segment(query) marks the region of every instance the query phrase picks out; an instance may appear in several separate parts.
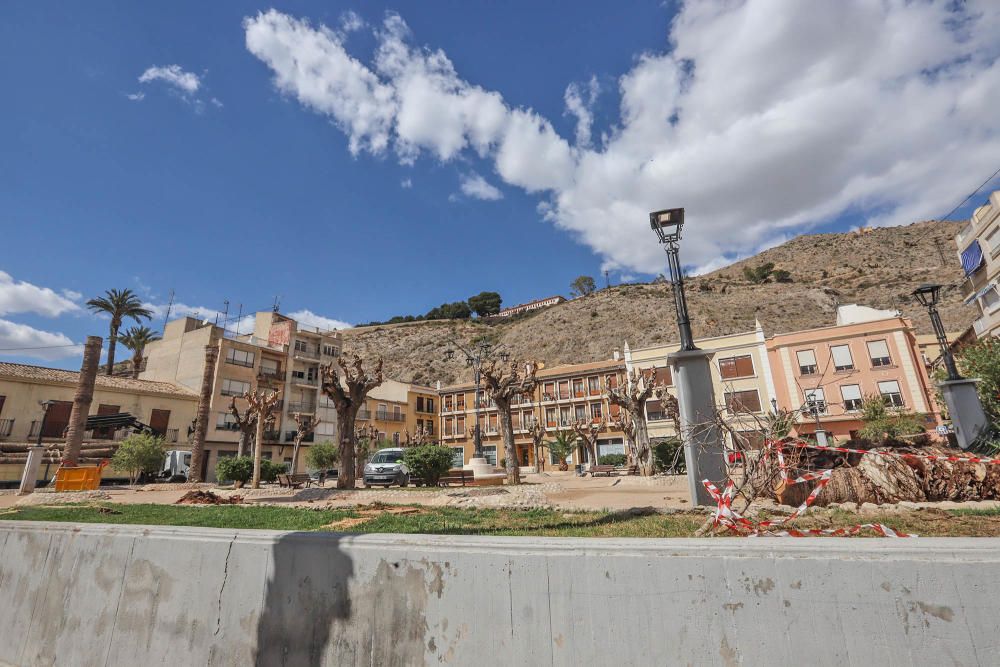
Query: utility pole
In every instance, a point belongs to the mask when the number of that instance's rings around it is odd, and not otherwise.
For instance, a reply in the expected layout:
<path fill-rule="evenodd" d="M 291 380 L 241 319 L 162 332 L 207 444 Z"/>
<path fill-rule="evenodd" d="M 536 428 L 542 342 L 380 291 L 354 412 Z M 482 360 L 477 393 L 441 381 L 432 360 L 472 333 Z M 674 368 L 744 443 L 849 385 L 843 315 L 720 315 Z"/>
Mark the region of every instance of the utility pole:
<path fill-rule="evenodd" d="M 606 281 L 606 289 L 610 287 L 609 272 L 610 271 L 606 269 L 604 270 L 604 274 Z"/>
<path fill-rule="evenodd" d="M 934 242 L 935 246 L 938 252 L 942 267 L 946 265 L 946 261 L 940 239 L 935 237 Z"/>

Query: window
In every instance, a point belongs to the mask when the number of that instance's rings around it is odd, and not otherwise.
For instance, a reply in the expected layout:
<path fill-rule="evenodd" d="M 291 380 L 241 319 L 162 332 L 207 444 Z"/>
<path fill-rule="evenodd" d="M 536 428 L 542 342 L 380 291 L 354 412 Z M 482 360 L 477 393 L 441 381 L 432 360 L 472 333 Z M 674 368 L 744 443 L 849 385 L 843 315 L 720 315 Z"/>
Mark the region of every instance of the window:
<path fill-rule="evenodd" d="M 483 456 L 490 465 L 497 466 L 497 449 L 496 445 L 482 445 Z"/>
<path fill-rule="evenodd" d="M 399 405 L 394 405 L 393 408 L 393 418 L 397 421 L 401 419 L 401 409 Z"/>
<path fill-rule="evenodd" d="M 892 364 L 887 344 L 885 340 L 879 340 L 877 341 L 870 341 L 866 342 L 871 362 L 872 367 L 889 366 Z"/>
<path fill-rule="evenodd" d="M 221 393 L 224 396 L 242 396 L 250 391 L 251 386 L 249 382 L 229 379 L 223 379 Z"/>
<path fill-rule="evenodd" d="M 843 385 L 840 389 L 844 404 L 845 411 L 857 411 L 861 409 L 863 400 L 861 390 L 859 385 Z"/>
<path fill-rule="evenodd" d="M 302 340 L 296 340 L 294 343 L 294 350 L 297 351 L 306 352 L 308 348 L 306 342 Z"/>
<path fill-rule="evenodd" d="M 582 422 L 587 420 L 587 405 L 576 405 L 574 408 L 574 417 L 577 422 Z"/>
<path fill-rule="evenodd" d="M 488 422 L 487 433 L 496 433 L 498 429 L 498 415 L 495 413 L 488 415 Z"/>
<path fill-rule="evenodd" d="M 224 413 L 219 413 L 218 416 L 216 426 L 217 430 L 238 430 L 238 426 L 235 417 L 232 413 L 226 412 Z"/>
<path fill-rule="evenodd" d="M 400 434 L 398 431 L 393 433 L 393 444 L 398 447 L 400 443 Z"/>
<path fill-rule="evenodd" d="M 672 385 L 672 379 L 670 367 L 646 368 L 643 372 L 647 379 L 651 379 L 654 383 L 654 384 L 666 386 Z"/>
<path fill-rule="evenodd" d="M 456 418 L 455 432 L 454 433 L 459 436 L 464 437 L 466 429 L 465 424 L 465 416 L 460 416 Z"/>
<path fill-rule="evenodd" d="M 555 400 L 555 384 L 552 382 L 548 382 L 543 385 L 543 400 Z"/>
<path fill-rule="evenodd" d="M 664 411 L 660 399 L 652 399 L 646 401 L 645 407 L 648 421 L 656 421 L 665 420 L 667 417 Z"/>
<path fill-rule="evenodd" d="M 601 385 L 599 376 L 592 376 L 588 378 L 588 387 L 590 395 L 596 395 L 601 393 Z"/>
<path fill-rule="evenodd" d="M 575 379 L 572 381 L 573 387 L 573 396 L 579 398 L 585 395 L 585 387 L 583 379 Z"/>
<path fill-rule="evenodd" d="M 419 412 L 424 412 L 424 398 L 418 396 L 416 399 L 416 411 Z"/>
<path fill-rule="evenodd" d="M 234 348 L 227 349 L 226 363 L 252 368 L 255 363 L 255 353 L 251 351 L 241 350 Z"/>
<path fill-rule="evenodd" d="M 434 435 L 434 422 L 431 418 L 425 421 L 425 430 L 428 435 Z"/>
<path fill-rule="evenodd" d="M 981 297 L 981 300 L 984 311 L 992 311 L 1000 302 L 1000 296 L 997 291 L 996 286 L 992 286 L 984 292 Z"/>
<path fill-rule="evenodd" d="M 559 381 L 558 384 L 558 397 L 561 399 L 568 399 L 570 395 L 569 394 L 569 381 Z"/>
<path fill-rule="evenodd" d="M 452 468 L 462 468 L 464 465 L 464 447 L 451 447 L 452 455 Z"/>
<path fill-rule="evenodd" d="M 611 438 L 609 439 L 602 439 L 597 442 L 597 448 L 598 458 L 608 454 L 625 454 L 623 438 Z"/>
<path fill-rule="evenodd" d="M 536 419 L 532 412 L 527 411 L 522 413 L 522 418 L 521 422 L 524 428 L 528 429 L 534 426 Z"/>
<path fill-rule="evenodd" d="M 606 385 L 612 388 L 618 387 L 618 376 L 614 374 L 610 374 L 605 377 Z"/>
<path fill-rule="evenodd" d="M 753 361 L 751 355 L 743 355 L 719 359 L 719 368 L 722 379 L 731 379 L 745 377 L 751 377 L 755 375 Z"/>
<path fill-rule="evenodd" d="M 429 397 L 425 399 L 425 413 L 435 414 L 435 400 Z"/>
<path fill-rule="evenodd" d="M 815 355 L 813 350 L 803 350 L 795 352 L 798 361 L 800 373 L 802 375 L 809 375 L 817 373 L 817 364 Z"/>
<path fill-rule="evenodd" d="M 511 417 L 512 430 L 516 431 L 521 429 L 520 416 L 520 412 L 512 412 Z"/>
<path fill-rule="evenodd" d="M 899 385 L 897 381 L 882 381 L 878 382 L 878 392 L 888 405 L 895 407 L 903 407 L 904 404 Z"/>
<path fill-rule="evenodd" d="M 465 395 L 466 394 L 462 393 L 457 395 L 456 402 L 456 410 L 465 410 Z"/>
<path fill-rule="evenodd" d="M 444 423 L 444 435 L 451 435 L 455 433 L 454 425 L 454 421 L 452 417 L 446 417 Z"/>
<path fill-rule="evenodd" d="M 323 344 L 322 351 L 325 356 L 329 356 L 334 357 L 338 356 L 339 352 L 338 348 L 332 345 Z"/>
<path fill-rule="evenodd" d="M 599 421 L 603 416 L 603 407 L 601 403 L 597 402 L 590 404 L 590 408 L 591 416 L 592 420 Z"/>
<path fill-rule="evenodd" d="M 545 412 L 546 422 L 546 426 L 550 427 L 554 427 L 558 425 L 557 420 L 556 412 L 555 408 L 546 408 Z"/>
<path fill-rule="evenodd" d="M 454 403 L 452 395 L 446 395 L 443 400 L 443 412 L 452 412 Z"/>
<path fill-rule="evenodd" d="M 560 408 L 560 421 L 562 426 L 568 426 L 571 421 L 571 412 L 569 406 Z"/>
<path fill-rule="evenodd" d="M 831 352 L 834 365 L 836 371 L 846 371 L 854 368 L 853 360 L 849 344 L 831 346 Z"/>
<path fill-rule="evenodd" d="M 811 415 L 818 414 L 826 414 L 826 407 L 825 393 L 822 388 L 804 390 L 805 400 L 805 406 L 807 413 Z"/>
<path fill-rule="evenodd" d="M 758 390 L 746 390 L 744 391 L 726 392 L 724 395 L 724 400 L 727 410 L 733 413 L 762 412 Z"/>
<path fill-rule="evenodd" d="M 272 359 L 262 358 L 261 363 L 261 373 L 265 375 L 276 376 L 280 374 L 278 361 Z"/>
<path fill-rule="evenodd" d="M 380 403 L 377 407 L 376 415 L 376 419 L 382 420 L 386 420 L 388 416 L 387 404 Z"/>

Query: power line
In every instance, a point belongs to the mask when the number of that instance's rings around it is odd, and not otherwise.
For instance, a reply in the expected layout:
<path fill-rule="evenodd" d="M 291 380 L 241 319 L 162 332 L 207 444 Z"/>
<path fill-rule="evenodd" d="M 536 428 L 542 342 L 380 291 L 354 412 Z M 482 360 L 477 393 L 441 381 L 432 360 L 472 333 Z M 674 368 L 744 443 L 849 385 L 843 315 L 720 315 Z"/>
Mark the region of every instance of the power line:
<path fill-rule="evenodd" d="M 946 214 L 934 219 L 939 221 L 946 219 L 957 211 L 969 201 L 973 197 L 977 194 L 998 175 L 1000 175 L 1000 168 L 999 168 L 964 199 L 959 204 Z"/>
<path fill-rule="evenodd" d="M 26 351 L 31 350 L 38 350 L 55 349 L 77 347 L 82 347 L 82 344 L 73 343 L 73 344 L 46 346 L 27 347 L 9 348 L 0 348 L 0 352 Z"/>

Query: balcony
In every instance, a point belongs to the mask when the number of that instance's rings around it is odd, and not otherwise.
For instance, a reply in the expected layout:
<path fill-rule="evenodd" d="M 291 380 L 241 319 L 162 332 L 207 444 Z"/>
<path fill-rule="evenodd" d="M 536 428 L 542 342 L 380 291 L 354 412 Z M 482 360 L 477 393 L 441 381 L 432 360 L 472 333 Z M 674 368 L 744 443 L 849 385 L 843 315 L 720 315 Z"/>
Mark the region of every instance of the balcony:
<path fill-rule="evenodd" d="M 965 226 L 961 232 L 956 236 L 956 245 L 960 248 L 964 249 L 975 236 L 975 226 L 973 222 L 971 222 Z"/>
<path fill-rule="evenodd" d="M 398 413 L 382 411 L 376 411 L 376 420 L 382 421 L 399 422 L 405 421 L 405 412 L 400 412 Z"/>
<path fill-rule="evenodd" d="M 169 443 L 177 443 L 179 438 L 179 429 L 167 429 L 164 436 L 164 442 Z"/>
<path fill-rule="evenodd" d="M 41 425 L 40 421 L 35 421 L 33 420 L 30 425 L 29 429 L 28 438 L 30 439 L 34 439 L 38 437 Z"/>
<path fill-rule="evenodd" d="M 245 342 L 248 342 L 253 345 L 283 353 L 286 352 L 287 346 L 282 344 L 277 344 L 269 342 L 267 339 L 251 335 Z"/>
<path fill-rule="evenodd" d="M 357 412 L 356 419 L 359 420 L 370 420 L 372 416 L 371 411 L 362 409 Z"/>
<path fill-rule="evenodd" d="M 257 378 L 262 380 L 269 381 L 284 381 L 284 369 L 280 368 L 263 368 L 263 367 L 258 370 Z"/>
<path fill-rule="evenodd" d="M 280 443 L 281 439 L 281 435 L 280 431 L 269 430 L 265 430 L 263 436 L 265 443 Z"/>
<path fill-rule="evenodd" d="M 312 402 L 303 402 L 289 402 L 288 407 L 288 413 L 314 413 L 316 408 L 316 404 Z"/>
<path fill-rule="evenodd" d="M 14 419 L 2 419 L 0 422 L 0 437 L 9 437 L 13 431 Z"/>
<path fill-rule="evenodd" d="M 295 348 L 292 355 L 296 358 L 318 361 L 321 358 L 318 350 L 311 346 L 307 346 L 306 349 Z"/>
<path fill-rule="evenodd" d="M 990 325 L 986 316 L 985 315 L 973 321 L 973 327 L 978 339 L 982 337 L 990 330 Z"/>
<path fill-rule="evenodd" d="M 298 431 L 287 431 L 285 433 L 284 442 L 289 443 L 293 443 Z M 307 435 L 302 439 L 302 443 L 309 443 L 314 442 L 315 434 L 311 433 Z"/>

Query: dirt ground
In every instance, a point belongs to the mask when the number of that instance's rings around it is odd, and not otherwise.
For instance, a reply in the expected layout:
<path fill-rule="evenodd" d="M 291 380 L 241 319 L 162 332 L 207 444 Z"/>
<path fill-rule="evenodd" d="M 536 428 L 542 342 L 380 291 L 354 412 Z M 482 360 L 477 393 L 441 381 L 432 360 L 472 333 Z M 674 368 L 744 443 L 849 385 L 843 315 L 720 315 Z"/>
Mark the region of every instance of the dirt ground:
<path fill-rule="evenodd" d="M 521 487 L 450 487 L 438 489 L 397 488 L 338 491 L 330 483 L 324 488 L 289 490 L 267 485 L 259 490 L 219 491 L 212 485 L 199 485 L 222 494 L 237 493 L 244 496 L 247 502 L 314 507 L 318 505 L 331 507 L 367 504 L 378 501 L 396 504 L 413 504 L 435 506 L 515 507 L 549 507 L 573 510 L 629 509 L 637 507 L 674 508 L 691 508 L 686 477 L 660 477 L 650 478 L 628 477 L 577 477 L 573 472 L 557 472 L 525 475 Z M 18 498 L 13 492 L 0 494 L 0 508 L 19 505 L 92 500 L 103 500 L 117 503 L 174 504 L 194 486 L 157 484 L 135 489 L 110 487 L 83 494 L 54 494 L 42 490 L 27 498 Z"/>

